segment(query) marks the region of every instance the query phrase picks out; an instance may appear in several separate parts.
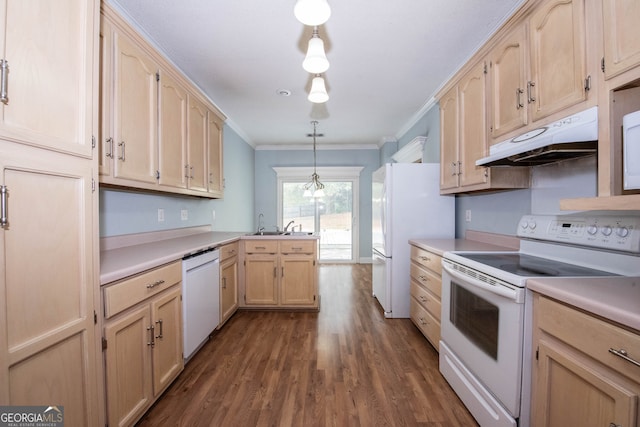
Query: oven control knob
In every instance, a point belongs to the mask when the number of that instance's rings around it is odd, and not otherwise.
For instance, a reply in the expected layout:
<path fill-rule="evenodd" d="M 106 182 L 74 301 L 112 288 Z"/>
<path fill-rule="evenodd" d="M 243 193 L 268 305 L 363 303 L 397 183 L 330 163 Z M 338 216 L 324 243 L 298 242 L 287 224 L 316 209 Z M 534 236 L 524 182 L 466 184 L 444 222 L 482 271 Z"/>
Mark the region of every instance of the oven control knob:
<path fill-rule="evenodd" d="M 587 233 L 590 235 L 594 235 L 597 233 L 598 229 L 598 227 L 594 224 L 593 224 L 587 227 Z"/>
<path fill-rule="evenodd" d="M 607 225 L 608 226 L 604 226 L 601 231 L 604 236 L 610 236 L 612 233 L 612 229 L 611 227 Z"/>
<path fill-rule="evenodd" d="M 624 238 L 628 236 L 629 234 L 629 230 L 627 227 L 621 226 L 623 227 L 617 227 L 616 230 L 616 234 L 620 237 Z"/>
<path fill-rule="evenodd" d="M 525 220 L 524 219 L 521 223 L 521 227 L 524 229 L 528 228 L 529 225 L 527 221 Z"/>
<path fill-rule="evenodd" d="M 535 229 L 537 225 L 535 221 L 532 221 L 529 225 L 529 227 L 533 230 Z"/>

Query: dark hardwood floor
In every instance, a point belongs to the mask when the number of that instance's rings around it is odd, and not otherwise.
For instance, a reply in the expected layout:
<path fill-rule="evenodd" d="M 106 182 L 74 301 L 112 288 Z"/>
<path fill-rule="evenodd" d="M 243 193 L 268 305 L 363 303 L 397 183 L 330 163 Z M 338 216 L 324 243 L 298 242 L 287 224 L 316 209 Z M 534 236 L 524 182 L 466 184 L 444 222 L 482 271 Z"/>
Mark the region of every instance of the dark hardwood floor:
<path fill-rule="evenodd" d="M 184 371 L 140 422 L 138 426 L 350 426 L 478 426 L 438 371 L 438 355 L 409 319 L 385 319 L 378 303 L 371 295 L 371 265 L 321 265 L 320 270 L 321 309 L 319 313 L 239 311 L 205 345 L 186 366 Z"/>

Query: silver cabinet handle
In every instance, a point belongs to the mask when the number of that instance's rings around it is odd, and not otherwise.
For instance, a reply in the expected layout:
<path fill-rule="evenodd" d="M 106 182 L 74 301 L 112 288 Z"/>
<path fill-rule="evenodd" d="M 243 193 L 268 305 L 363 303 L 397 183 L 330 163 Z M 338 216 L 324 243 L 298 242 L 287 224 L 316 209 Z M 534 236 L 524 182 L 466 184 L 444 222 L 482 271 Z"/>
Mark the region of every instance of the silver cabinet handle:
<path fill-rule="evenodd" d="M 8 216 L 7 201 L 8 191 L 6 186 L 2 185 L 0 188 L 0 227 L 4 228 L 8 228 L 9 223 L 8 220 Z"/>
<path fill-rule="evenodd" d="M 524 92 L 525 91 L 520 88 L 517 88 L 516 91 L 516 101 L 517 109 L 520 109 L 524 107 L 524 104 L 522 103 L 521 96 Z"/>
<path fill-rule="evenodd" d="M 225 289 L 226 289 L 226 277 L 223 277 L 222 280 L 222 288 Z"/>
<path fill-rule="evenodd" d="M 189 178 L 192 179 L 194 179 L 193 172 L 193 168 L 194 170 L 193 166 L 190 166 L 190 174 Z"/>
<path fill-rule="evenodd" d="M 452 165 L 452 176 L 456 176 L 457 175 L 456 168 L 456 162 L 452 162 L 451 167 Z"/>
<path fill-rule="evenodd" d="M 3 104 L 8 105 L 9 101 L 8 94 L 8 79 L 9 67 L 8 62 L 3 58 L 0 62 L 0 100 Z"/>
<path fill-rule="evenodd" d="M 528 103 L 532 103 L 536 101 L 532 94 L 532 88 L 535 87 L 535 82 L 531 81 L 530 80 L 527 84 L 527 91 Z"/>
<path fill-rule="evenodd" d="M 161 319 L 155 322 L 159 325 L 159 335 L 154 338 L 164 339 L 163 338 L 163 320 Z"/>
<path fill-rule="evenodd" d="M 155 342 L 154 327 L 155 326 L 151 325 L 147 327 L 147 329 L 150 333 L 150 341 L 148 341 L 147 345 L 153 347 L 155 346 Z"/>
<path fill-rule="evenodd" d="M 113 158 L 113 138 L 109 137 L 106 141 L 106 147 L 108 150 L 105 155 L 105 156 L 109 158 Z"/>
<path fill-rule="evenodd" d="M 118 157 L 119 160 L 125 161 L 125 141 L 120 141 L 122 142 L 118 143 L 118 146 L 121 147 L 121 156 Z"/>
<path fill-rule="evenodd" d="M 163 280 L 159 280 L 153 283 L 149 284 L 148 285 L 147 283 L 146 288 L 151 289 L 164 283 L 166 282 Z"/>
<path fill-rule="evenodd" d="M 209 182 L 210 184 L 213 183 L 213 178 L 212 180 L 213 173 L 211 172 L 209 172 Z"/>
<path fill-rule="evenodd" d="M 611 348 L 610 347 L 609 352 L 627 361 L 639 367 L 640 367 L 640 362 L 634 359 L 629 356 L 626 350 L 622 349 L 618 350 Z"/>
<path fill-rule="evenodd" d="M 187 165 L 189 164 L 185 165 L 185 178 L 189 179 L 189 175 L 188 171 L 189 169 L 189 165 Z"/>

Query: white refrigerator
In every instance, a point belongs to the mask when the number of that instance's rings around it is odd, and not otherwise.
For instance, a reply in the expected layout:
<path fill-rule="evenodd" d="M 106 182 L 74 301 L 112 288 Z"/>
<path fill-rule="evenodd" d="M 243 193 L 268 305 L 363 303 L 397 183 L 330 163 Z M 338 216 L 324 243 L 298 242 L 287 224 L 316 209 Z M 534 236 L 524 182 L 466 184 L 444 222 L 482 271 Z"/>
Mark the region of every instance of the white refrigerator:
<path fill-rule="evenodd" d="M 455 238 L 455 199 L 453 195 L 441 196 L 439 187 L 440 173 L 439 164 L 414 163 L 388 163 L 372 174 L 372 231 L 373 257 L 372 280 L 373 294 L 381 305 L 387 318 L 410 318 L 410 246 L 409 239 L 438 238 Z"/>

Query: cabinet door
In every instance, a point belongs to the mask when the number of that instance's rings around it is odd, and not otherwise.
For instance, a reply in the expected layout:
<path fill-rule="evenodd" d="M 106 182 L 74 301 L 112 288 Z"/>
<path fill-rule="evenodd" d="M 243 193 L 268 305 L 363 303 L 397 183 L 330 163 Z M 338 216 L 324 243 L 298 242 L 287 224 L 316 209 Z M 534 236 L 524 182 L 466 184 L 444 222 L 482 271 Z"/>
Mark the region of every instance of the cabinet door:
<path fill-rule="evenodd" d="M 185 169 L 187 148 L 186 132 L 187 126 L 187 91 L 173 79 L 169 74 L 160 72 L 159 86 L 159 158 L 158 162 L 159 170 L 159 184 L 182 188 L 186 187 L 186 173 Z"/>
<path fill-rule="evenodd" d="M 459 125 L 458 118 L 458 87 L 456 86 L 449 91 L 440 101 L 441 156 L 440 185 L 441 190 L 457 188 L 459 183 L 458 146 Z"/>
<path fill-rule="evenodd" d="M 33 0 L 3 0 L 0 5 L 0 44 L 4 49 L 2 56 L 7 62 L 9 71 L 5 75 L 8 89 L 7 98 L 2 104 L 2 113 L 0 117 L 0 136 L 6 139 L 34 144 L 88 157 L 92 156 L 92 143 L 94 112 L 94 70 L 97 65 L 97 56 L 93 56 L 99 2 L 83 0 L 62 0 L 53 2 Z"/>
<path fill-rule="evenodd" d="M 129 312 L 123 316 L 109 321 L 105 326 L 105 337 L 107 341 L 107 347 L 105 351 L 106 377 L 108 412 L 108 423 L 112 426 L 121 426 L 130 425 L 146 410 L 152 399 L 151 348 L 153 337 L 151 327 L 151 317 L 148 304 Z"/>
<path fill-rule="evenodd" d="M 112 113 L 113 77 L 113 30 L 110 24 L 106 20 L 102 19 L 100 24 L 99 45 L 99 50 L 100 68 L 99 66 L 98 117 L 99 121 L 97 142 L 99 155 L 98 157 L 99 171 L 100 175 L 110 176 L 112 172 L 113 155 L 114 151 Z"/>
<path fill-rule="evenodd" d="M 151 304 L 152 319 L 154 327 L 153 331 L 154 335 L 152 358 L 153 368 L 153 384 L 154 396 L 156 396 L 168 386 L 171 382 L 182 370 L 184 366 L 183 351 L 182 316 L 181 287 L 177 286 L 171 290 L 154 299 Z"/>
<path fill-rule="evenodd" d="M 486 112 L 486 86 L 485 63 L 480 61 L 460 82 L 458 94 L 459 98 L 459 166 L 460 170 L 459 185 L 463 187 L 487 182 L 488 168 L 481 166 L 476 166 L 475 161 L 488 154 L 487 143 Z"/>
<path fill-rule="evenodd" d="M 529 24 L 530 58 L 531 76 L 528 85 L 528 98 L 533 122 L 551 114 L 578 103 L 586 99 L 585 81 L 586 76 L 586 45 L 584 0 L 548 0 L 535 10 L 530 19 Z"/>
<path fill-rule="evenodd" d="M 238 268 L 237 257 L 234 256 L 222 262 L 220 266 L 220 272 L 221 276 L 220 285 L 220 300 L 221 324 L 225 322 L 238 308 Z"/>
<path fill-rule="evenodd" d="M 496 138 L 506 133 L 519 128 L 527 124 L 527 100 L 525 92 L 526 86 L 526 28 L 524 24 L 516 28 L 503 39 L 489 54 L 490 90 L 490 106 L 492 115 L 491 136 Z"/>
<path fill-rule="evenodd" d="M 306 256 L 284 255 L 280 259 L 281 265 L 281 291 L 280 295 L 281 299 L 281 305 L 292 306 L 314 305 L 316 300 L 316 276 L 315 259 Z"/>
<path fill-rule="evenodd" d="M 638 33 L 638 24 L 640 21 L 640 3 L 636 0 L 603 0 L 604 42 L 605 72 L 605 78 L 609 78 L 619 74 L 639 64 L 640 64 L 640 37 Z"/>
<path fill-rule="evenodd" d="M 208 166 L 208 161 L 206 156 L 208 143 L 207 138 L 207 109 L 203 103 L 193 96 L 189 96 L 188 119 L 188 176 L 189 188 L 193 190 L 203 191 L 207 192 L 208 180 L 206 170 Z"/>
<path fill-rule="evenodd" d="M 626 387 L 625 383 L 616 381 L 616 377 L 609 375 L 596 362 L 576 354 L 567 346 L 541 340 L 539 346 L 538 376 L 534 388 L 534 406 L 532 410 L 532 426 L 566 426 L 597 427 L 614 425 L 618 426 L 635 426 L 637 422 L 637 409 L 638 391 Z"/>
<path fill-rule="evenodd" d="M 208 192 L 217 197 L 223 197 L 223 192 L 223 121 L 215 115 L 216 114 L 208 110 L 208 157 L 209 161 L 208 168 Z"/>
<path fill-rule="evenodd" d="M 7 405 L 40 405 L 49 402 L 65 406 L 65 421 L 70 425 L 94 425 L 99 418 L 99 404 L 96 372 L 100 369 L 97 345 L 99 333 L 94 325 L 95 289 L 93 256 L 95 215 L 93 209 L 96 193 L 92 193 L 93 162 L 82 158 L 12 143 L 0 141 L 0 183 L 7 191 L 6 204 L 8 223 L 0 228 L 0 325 L 0 401 Z"/>
<path fill-rule="evenodd" d="M 279 273 L 278 269 L 277 256 L 273 255 L 248 255 L 245 260 L 245 303 L 248 305 L 278 305 L 277 283 Z"/>
<path fill-rule="evenodd" d="M 113 105 L 114 147 L 115 177 L 156 184 L 157 158 L 157 87 L 156 74 L 158 69 L 156 65 L 145 52 L 122 34 L 114 33 L 114 92 Z"/>

